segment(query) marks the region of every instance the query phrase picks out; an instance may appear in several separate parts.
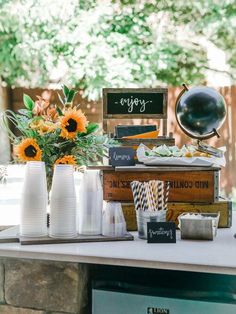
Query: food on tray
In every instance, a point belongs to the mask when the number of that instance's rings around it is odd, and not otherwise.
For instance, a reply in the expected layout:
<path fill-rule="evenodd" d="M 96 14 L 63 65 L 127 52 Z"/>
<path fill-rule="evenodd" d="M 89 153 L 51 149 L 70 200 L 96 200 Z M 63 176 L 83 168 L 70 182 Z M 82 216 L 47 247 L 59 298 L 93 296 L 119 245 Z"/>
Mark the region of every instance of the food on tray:
<path fill-rule="evenodd" d="M 146 151 L 145 154 L 147 156 L 166 157 L 206 157 L 210 158 L 212 156 L 208 154 L 199 151 L 198 152 L 196 147 L 192 145 L 184 145 L 181 149 L 176 146 L 172 146 L 160 145 L 162 146 L 155 147 L 150 151 Z"/>

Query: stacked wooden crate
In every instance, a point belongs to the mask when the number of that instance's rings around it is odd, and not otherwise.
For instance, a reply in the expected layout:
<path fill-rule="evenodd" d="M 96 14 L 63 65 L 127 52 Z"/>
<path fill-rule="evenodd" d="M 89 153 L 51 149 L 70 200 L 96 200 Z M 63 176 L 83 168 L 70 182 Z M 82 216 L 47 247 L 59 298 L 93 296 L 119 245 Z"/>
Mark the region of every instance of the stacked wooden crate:
<path fill-rule="evenodd" d="M 122 202 L 123 210 L 129 231 L 137 229 L 136 220 L 136 215 L 134 207 L 132 192 L 130 186 L 130 182 L 136 180 L 140 181 L 161 180 L 170 182 L 170 190 L 167 214 L 167 220 L 174 221 L 178 224 L 178 216 L 184 212 L 220 212 L 220 218 L 219 227 L 231 227 L 232 206 L 231 202 L 221 198 L 219 194 L 219 187 L 220 167 L 175 167 L 171 166 L 167 167 L 150 167 L 139 165 L 132 167 L 107 167 L 102 170 L 103 178 L 104 200 L 109 201 L 118 201 Z"/>

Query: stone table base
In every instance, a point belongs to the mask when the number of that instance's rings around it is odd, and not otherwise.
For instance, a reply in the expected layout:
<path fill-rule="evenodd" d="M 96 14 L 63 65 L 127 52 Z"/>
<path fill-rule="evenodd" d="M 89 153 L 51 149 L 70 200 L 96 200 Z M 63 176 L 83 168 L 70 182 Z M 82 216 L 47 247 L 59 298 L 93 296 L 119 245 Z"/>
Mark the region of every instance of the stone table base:
<path fill-rule="evenodd" d="M 56 262 L 35 260 L 11 259 L 2 258 L 0 261 L 0 314 L 56 314 L 62 313 L 75 314 L 80 314 L 84 313 L 88 302 L 87 294 L 88 272 L 86 265 L 74 263 Z"/>

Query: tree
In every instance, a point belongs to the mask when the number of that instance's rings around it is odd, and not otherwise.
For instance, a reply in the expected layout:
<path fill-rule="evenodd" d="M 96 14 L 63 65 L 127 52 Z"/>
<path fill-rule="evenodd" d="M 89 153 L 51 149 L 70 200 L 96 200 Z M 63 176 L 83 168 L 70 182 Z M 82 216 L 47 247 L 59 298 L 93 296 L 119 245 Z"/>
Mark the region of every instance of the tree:
<path fill-rule="evenodd" d="M 2 78 L 8 85 L 15 86 L 46 87 L 50 82 L 65 83 L 83 90 L 83 96 L 94 100 L 99 98 L 102 87 L 122 87 L 126 86 L 147 87 L 161 85 L 199 84 L 204 83 L 208 64 L 206 48 L 201 44 L 201 38 L 205 38 L 226 51 L 232 78 L 236 73 L 236 49 L 234 45 L 235 23 L 235 0 L 208 0 L 188 1 L 178 0 L 114 1 L 90 0 L 86 1 L 70 0 L 65 1 L 51 0 L 12 0 L 0 2 L 1 9 L 0 16 L 0 74 Z"/>

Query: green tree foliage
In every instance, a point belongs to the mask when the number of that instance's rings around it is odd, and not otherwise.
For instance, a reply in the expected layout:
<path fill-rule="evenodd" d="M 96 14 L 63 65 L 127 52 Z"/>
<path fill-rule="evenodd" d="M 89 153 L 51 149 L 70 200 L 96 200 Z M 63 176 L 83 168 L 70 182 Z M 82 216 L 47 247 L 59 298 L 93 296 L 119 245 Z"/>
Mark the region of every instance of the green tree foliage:
<path fill-rule="evenodd" d="M 236 9 L 235 0 L 188 0 L 138 0 L 107 1 L 97 0 L 68 0 L 64 1 L 54 0 L 0 0 L 0 75 L 9 85 L 16 86 L 45 87 L 51 82 L 65 83 L 84 90 L 83 96 L 92 99 L 99 99 L 102 87 L 150 87 L 160 85 L 179 85 L 183 82 L 190 84 L 198 84 L 204 82 L 206 70 L 208 66 L 206 48 L 202 43 L 202 38 L 211 42 L 226 52 L 228 62 L 231 67 L 231 77 L 236 73 L 236 48 L 234 42 L 236 27 Z"/>

